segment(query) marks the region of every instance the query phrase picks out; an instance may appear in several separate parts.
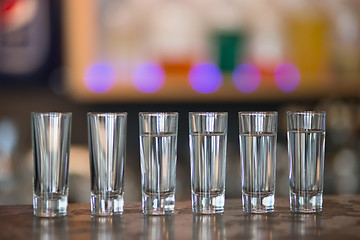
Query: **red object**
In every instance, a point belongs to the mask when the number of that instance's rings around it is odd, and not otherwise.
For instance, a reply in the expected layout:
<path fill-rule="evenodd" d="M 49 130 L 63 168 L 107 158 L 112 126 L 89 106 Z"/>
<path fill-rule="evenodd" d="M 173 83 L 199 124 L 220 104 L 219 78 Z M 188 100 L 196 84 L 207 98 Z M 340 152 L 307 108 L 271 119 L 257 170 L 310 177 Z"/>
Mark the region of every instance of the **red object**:
<path fill-rule="evenodd" d="M 11 10 L 15 5 L 17 1 L 18 0 L 1 0 L 0 3 L 0 10 L 2 14 L 4 14 L 9 11 L 11 11 Z"/>
<path fill-rule="evenodd" d="M 16 5 L 16 3 L 19 1 L 17 0 L 0 0 L 0 25 L 1 25 L 5 22 L 6 24 L 6 20 L 9 15 Z"/>

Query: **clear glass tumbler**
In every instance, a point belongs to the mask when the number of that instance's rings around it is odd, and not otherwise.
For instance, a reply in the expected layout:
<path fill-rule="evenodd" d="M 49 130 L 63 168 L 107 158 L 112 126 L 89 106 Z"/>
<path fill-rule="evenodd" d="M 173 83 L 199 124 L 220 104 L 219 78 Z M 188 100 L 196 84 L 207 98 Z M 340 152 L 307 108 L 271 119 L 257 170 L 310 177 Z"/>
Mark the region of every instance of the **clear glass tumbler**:
<path fill-rule="evenodd" d="M 46 217 L 54 217 L 67 215 L 68 197 L 68 177 L 69 155 L 71 132 L 71 127 L 72 113 L 67 113 L 48 112 L 50 113 L 31 113 L 32 141 L 34 162 L 33 173 L 33 208 L 35 216 Z"/>
<path fill-rule="evenodd" d="M 277 122 L 278 112 L 239 112 L 239 132 L 240 154 L 242 169 L 242 203 L 244 212 L 253 213 L 265 213 L 274 211 L 275 195 L 276 152 L 277 130 Z"/>
<path fill-rule="evenodd" d="M 175 209 L 175 194 L 177 151 L 178 113 L 174 112 L 168 113 L 149 113 L 143 112 L 139 114 L 139 131 L 140 149 L 142 192 L 142 210 L 144 214 L 157 215 L 172 214 Z"/>
<path fill-rule="evenodd" d="M 126 151 L 126 139 L 127 117 L 127 113 L 88 113 L 88 134 L 91 184 L 91 211 L 93 215 L 103 216 L 114 215 L 123 213 L 124 203 L 124 175 Z"/>
<path fill-rule="evenodd" d="M 190 153 L 191 175 L 191 189 L 192 209 L 193 213 L 206 214 L 222 213 L 224 211 L 225 199 L 225 186 L 226 164 L 227 129 L 228 114 L 225 112 L 189 112 L 189 143 Z"/>
<path fill-rule="evenodd" d="M 287 132 L 288 146 L 289 168 L 290 196 L 290 207 L 291 211 L 309 213 L 322 211 L 323 195 L 324 156 L 325 154 L 325 124 L 326 112 L 316 112 L 309 111 L 305 112 L 287 112 Z"/>

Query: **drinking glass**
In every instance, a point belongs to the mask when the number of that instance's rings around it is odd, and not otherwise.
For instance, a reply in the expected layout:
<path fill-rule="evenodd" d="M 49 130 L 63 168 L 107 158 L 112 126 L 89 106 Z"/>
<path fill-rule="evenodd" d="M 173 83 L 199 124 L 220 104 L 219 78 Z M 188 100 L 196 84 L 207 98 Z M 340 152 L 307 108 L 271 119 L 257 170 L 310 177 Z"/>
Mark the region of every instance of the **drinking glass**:
<path fill-rule="evenodd" d="M 120 214 L 123 212 L 124 204 L 124 172 L 125 166 L 126 144 L 127 113 L 88 113 L 88 133 L 89 149 L 91 188 L 91 211 L 93 215 L 103 216 Z"/>
<path fill-rule="evenodd" d="M 265 213 L 274 211 L 275 195 L 276 152 L 277 130 L 277 122 L 278 112 L 239 112 L 239 132 L 240 154 L 242 169 L 242 203 L 244 212 L 253 213 Z"/>
<path fill-rule="evenodd" d="M 67 215 L 68 197 L 68 177 L 69 155 L 71 132 L 71 124 L 72 114 L 70 113 L 49 112 L 49 113 L 31 113 L 32 140 L 34 164 L 33 171 L 33 208 L 35 216 L 46 217 L 54 217 Z"/>
<path fill-rule="evenodd" d="M 290 207 L 291 211 L 309 213 L 322 211 L 323 195 L 324 156 L 325 154 L 325 124 L 326 112 L 319 112 L 308 111 L 304 112 L 287 112 L 287 134 L 288 146 L 289 168 L 290 196 Z"/>
<path fill-rule="evenodd" d="M 139 115 L 139 129 L 140 151 L 142 190 L 142 210 L 144 214 L 156 215 L 173 214 L 175 207 L 175 192 L 176 172 L 177 150 L 178 113 L 174 112 L 166 113 L 157 113 L 141 112 Z"/>
<path fill-rule="evenodd" d="M 226 163 L 227 129 L 228 114 L 225 112 L 189 112 L 189 143 L 190 153 L 191 175 L 191 188 L 192 210 L 194 213 L 207 214 L 221 213 L 224 211 L 225 197 L 225 185 Z"/>

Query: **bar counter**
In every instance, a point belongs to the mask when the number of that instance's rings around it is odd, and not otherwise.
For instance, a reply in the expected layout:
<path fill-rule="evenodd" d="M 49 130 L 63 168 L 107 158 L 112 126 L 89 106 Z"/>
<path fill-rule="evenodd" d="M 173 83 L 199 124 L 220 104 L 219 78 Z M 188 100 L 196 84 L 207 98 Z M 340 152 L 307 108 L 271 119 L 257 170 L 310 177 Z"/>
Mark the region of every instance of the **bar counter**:
<path fill-rule="evenodd" d="M 91 217 L 89 204 L 70 204 L 68 210 L 68 216 L 59 218 L 34 218 L 31 205 L 0 206 L 0 239 L 327 239 L 360 239 L 360 195 L 352 196 L 324 196 L 323 212 L 318 214 L 295 214 L 290 212 L 288 198 L 276 198 L 275 212 L 263 215 L 257 214 L 246 214 L 242 211 L 240 199 L 226 199 L 225 213 L 220 215 L 196 215 L 192 214 L 190 201 L 182 202 L 176 202 L 176 210 L 174 215 L 168 216 L 144 216 L 141 211 L 141 203 L 125 203 L 125 210 L 123 216 L 109 217 Z"/>

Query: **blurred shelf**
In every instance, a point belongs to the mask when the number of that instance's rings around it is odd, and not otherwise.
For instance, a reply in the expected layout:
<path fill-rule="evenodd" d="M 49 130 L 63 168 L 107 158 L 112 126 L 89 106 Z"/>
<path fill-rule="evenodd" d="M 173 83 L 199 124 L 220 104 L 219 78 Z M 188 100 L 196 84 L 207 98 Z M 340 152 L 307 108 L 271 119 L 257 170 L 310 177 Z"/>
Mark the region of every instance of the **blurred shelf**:
<path fill-rule="evenodd" d="M 143 33 L 151 30 L 151 26 L 145 24 L 150 20 L 143 18 L 141 23 L 127 19 L 131 14 L 117 20 L 119 25 L 123 21 L 130 25 L 126 29 L 120 28 L 110 28 L 105 25 L 116 21 L 104 13 L 113 5 L 103 5 L 117 2 L 112 0 L 106 1 L 92 0 L 88 1 L 82 0 L 77 1 L 65 0 L 63 4 L 64 10 L 63 22 L 64 30 L 64 58 L 67 71 L 66 80 L 67 91 L 74 100 L 80 102 L 120 103 L 125 102 L 143 103 L 152 102 L 249 102 L 304 100 L 310 100 L 331 97 L 360 97 L 360 83 L 357 74 L 352 73 L 346 77 L 340 73 L 334 74 L 335 70 L 331 68 L 333 59 L 325 58 L 324 62 L 317 62 L 317 55 L 313 56 L 311 50 L 307 51 L 301 63 L 305 66 L 306 73 L 302 74 L 300 65 L 301 82 L 297 89 L 290 93 L 283 92 L 275 84 L 273 74 L 265 73 L 262 77 L 260 85 L 255 91 L 246 94 L 238 91 L 232 83 L 231 76 L 224 73 L 224 83 L 218 91 L 211 93 L 198 93 L 190 85 L 186 71 L 182 71 L 182 75 L 171 76 L 161 62 L 165 59 L 162 52 L 152 48 L 151 39 L 145 39 Z M 159 67 L 165 68 L 166 80 L 162 89 L 153 93 L 144 93 L 136 89 L 132 84 L 131 76 L 135 68 L 145 62 L 159 63 Z M 95 93 L 88 90 L 85 85 L 84 80 L 87 70 L 100 63 L 104 63 L 111 68 L 111 73 L 116 75 L 115 85 L 105 93 Z M 216 61 L 211 54 L 212 49 L 204 51 L 209 63 Z M 296 45 L 295 49 L 302 53 L 304 46 Z M 144 17 L 135 7 L 133 14 L 138 13 L 137 17 Z M 198 63 L 195 59 L 191 64 L 186 62 L 190 67 Z M 156 12 L 158 8 L 142 9 Z M 244 59 L 237 59 L 238 63 L 243 63 Z M 134 36 L 129 36 L 126 31 L 130 31 Z M 115 4 L 119 11 L 124 9 Z M 144 40 L 142 44 L 138 44 L 138 40 Z M 97 84 L 101 84 L 101 72 L 100 79 Z M 162 43 L 166 43 L 166 36 Z M 166 49 L 171 52 L 172 48 Z"/>
<path fill-rule="evenodd" d="M 82 81 L 73 81 L 74 84 L 69 85 L 68 88 L 70 95 L 75 101 L 84 102 L 101 102 L 105 103 L 128 102 L 182 102 L 253 102 L 276 101 L 299 100 L 315 100 L 328 97 L 360 97 L 360 83 L 347 86 L 334 84 L 333 86 L 304 86 L 300 85 L 294 92 L 286 93 L 280 90 L 275 84 L 273 79 L 262 80 L 263 82 L 256 90 L 250 93 L 243 93 L 237 90 L 232 83 L 230 77 L 225 77 L 223 85 L 218 91 L 211 93 L 200 93 L 194 90 L 186 78 L 180 79 L 171 79 L 171 81 L 167 81 L 162 89 L 154 93 L 144 93 L 139 91 L 129 84 L 117 84 L 112 89 L 105 93 L 94 93 L 88 90 L 82 83 Z"/>

